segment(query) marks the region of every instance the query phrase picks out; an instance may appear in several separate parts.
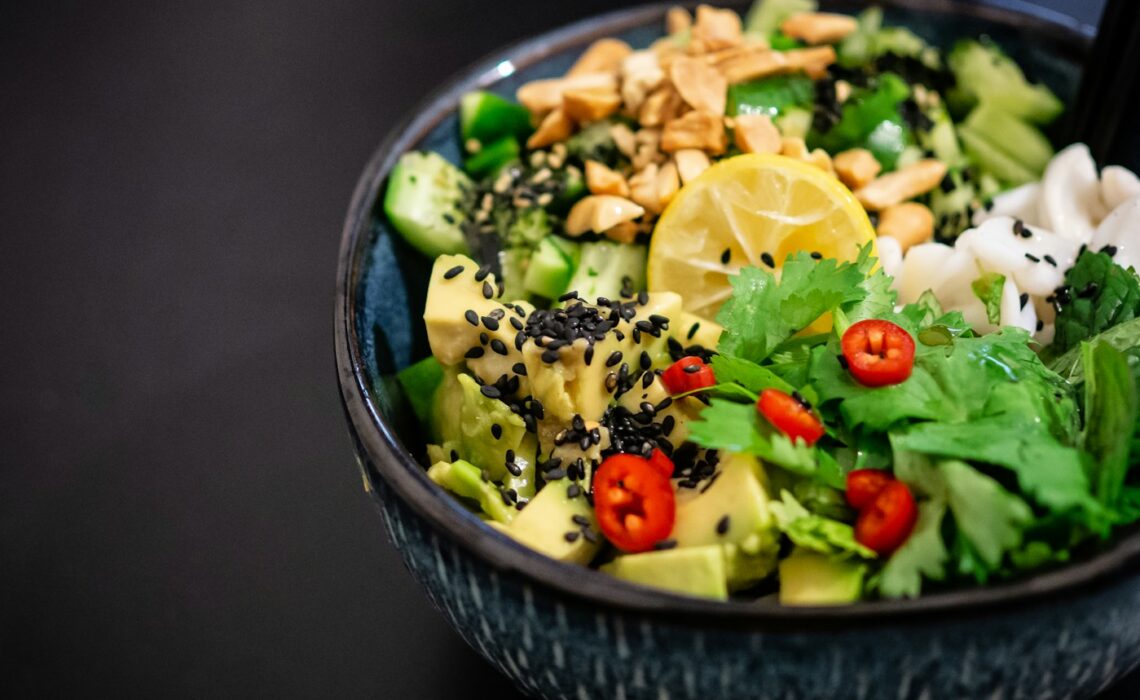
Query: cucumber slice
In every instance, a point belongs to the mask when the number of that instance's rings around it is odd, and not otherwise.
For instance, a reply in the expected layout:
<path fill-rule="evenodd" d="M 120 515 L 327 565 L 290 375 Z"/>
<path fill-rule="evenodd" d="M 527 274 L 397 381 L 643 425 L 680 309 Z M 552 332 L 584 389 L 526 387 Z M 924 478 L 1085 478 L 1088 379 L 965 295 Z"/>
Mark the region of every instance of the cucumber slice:
<path fill-rule="evenodd" d="M 520 105 L 488 91 L 475 91 L 464 94 L 460 102 L 460 130 L 465 144 L 473 138 L 481 144 L 489 144 L 509 135 L 517 139 L 525 139 L 533 130 L 529 111 Z"/>
<path fill-rule="evenodd" d="M 576 269 L 580 263 L 581 255 L 581 244 L 575 241 L 559 236 L 550 236 L 548 239 L 551 244 L 557 247 L 562 254 L 570 261 L 572 267 Z"/>
<path fill-rule="evenodd" d="M 958 134 L 967 153 L 971 159 L 981 170 L 994 176 L 1008 186 L 1013 187 L 1038 180 L 1037 175 L 993 145 L 985 136 L 967 125 L 961 125 L 958 130 Z"/>
<path fill-rule="evenodd" d="M 443 367 L 434 356 L 429 356 L 409 366 L 397 373 L 396 377 L 421 425 L 430 426 L 431 414 L 435 392 L 443 380 Z"/>
<path fill-rule="evenodd" d="M 636 292 L 645 288 L 645 274 L 647 250 L 645 245 L 630 245 L 607 241 L 582 243 L 580 262 L 567 286 L 567 291 L 578 291 L 581 298 L 591 300 L 600 296 L 612 299 L 620 298 L 625 278 L 629 278 L 628 288 Z"/>
<path fill-rule="evenodd" d="M 774 121 L 782 136 L 797 137 L 806 139 L 811 128 L 813 116 L 810 110 L 796 107 L 788 109 Z"/>
<path fill-rule="evenodd" d="M 1050 142 L 1038 129 L 1016 117 L 1000 110 L 987 102 L 982 102 L 967 118 L 965 125 L 983 137 L 992 145 L 1009 157 L 1019 162 L 1028 170 L 1040 176 L 1054 155 L 1054 150 Z"/>
<path fill-rule="evenodd" d="M 503 166 L 518 159 L 520 151 L 518 140 L 512 136 L 506 136 L 481 148 L 478 152 L 471 155 L 465 160 L 464 167 L 467 172 L 474 177 L 479 178 L 495 173 Z"/>
<path fill-rule="evenodd" d="M 390 175 L 383 206 L 386 216 L 408 243 L 425 255 L 433 258 L 443 254 L 467 253 L 467 246 L 459 223 L 466 218 L 461 206 L 463 192 L 473 184 L 464 173 L 434 152 L 409 152 L 402 156 Z"/>
<path fill-rule="evenodd" d="M 927 116 L 933 121 L 934 125 L 929 131 L 919 132 L 918 136 L 922 146 L 934 153 L 935 157 L 951 168 L 960 167 L 964 162 L 964 156 L 955 131 L 953 122 L 945 108 L 941 107 L 928 112 Z"/>
<path fill-rule="evenodd" d="M 530 249 L 525 247 L 509 247 L 500 251 L 499 256 L 500 268 L 503 274 L 501 279 L 504 287 L 503 299 L 525 300 L 527 296 L 524 281 L 530 265 L 531 253 Z"/>
<path fill-rule="evenodd" d="M 555 236 L 550 236 L 540 241 L 531 258 L 523 284 L 526 291 L 549 299 L 556 299 L 564 293 L 573 274 L 574 267 L 571 259 L 563 253 L 558 243 L 554 242 Z"/>
<path fill-rule="evenodd" d="M 1049 124 L 1063 111 L 1063 104 L 1047 86 L 1028 82 L 1019 66 L 994 44 L 983 44 L 975 40 L 964 40 L 957 44 L 948 56 L 948 63 L 956 78 L 960 94 L 954 99 L 986 102 L 1004 112 L 1037 124 Z"/>

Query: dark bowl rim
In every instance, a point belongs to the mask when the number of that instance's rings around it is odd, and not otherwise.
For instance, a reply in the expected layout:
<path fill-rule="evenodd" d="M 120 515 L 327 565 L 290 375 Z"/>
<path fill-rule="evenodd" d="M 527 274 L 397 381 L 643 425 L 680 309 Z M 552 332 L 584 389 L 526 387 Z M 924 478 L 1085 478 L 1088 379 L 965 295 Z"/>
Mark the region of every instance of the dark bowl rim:
<path fill-rule="evenodd" d="M 508 67 L 530 65 L 567 48 L 661 19 L 673 1 L 612 12 L 582 20 L 501 49 L 459 73 L 414 108 L 373 153 L 357 183 L 345 221 L 339 255 L 334 330 L 336 360 L 341 396 L 352 436 L 365 466 L 366 489 L 377 499 L 375 479 L 382 479 L 393 492 L 444 536 L 500 572 L 514 572 L 529 583 L 575 600 L 612 610 L 651 615 L 658 619 L 703 627 L 725 627 L 769 631 L 834 631 L 846 628 L 961 619 L 964 614 L 1007 610 L 1104 587 L 1140 569 L 1140 531 L 1118 539 L 1093 558 L 1010 583 L 952 591 L 914 599 L 870 601 L 839 607 L 786 607 L 703 600 L 624 582 L 592 570 L 547 558 L 487 526 L 435 486 L 405 447 L 370 396 L 355 323 L 358 283 L 370 237 L 369 222 L 385 178 L 398 156 L 422 138 L 457 105 L 461 92 L 496 82 Z M 1065 16 L 1016 0 L 998 0 L 994 6 L 978 6 L 959 0 L 879 0 L 882 6 L 906 6 L 936 13 L 964 13 L 1049 36 L 1077 58 L 1086 54 L 1094 29 Z"/>

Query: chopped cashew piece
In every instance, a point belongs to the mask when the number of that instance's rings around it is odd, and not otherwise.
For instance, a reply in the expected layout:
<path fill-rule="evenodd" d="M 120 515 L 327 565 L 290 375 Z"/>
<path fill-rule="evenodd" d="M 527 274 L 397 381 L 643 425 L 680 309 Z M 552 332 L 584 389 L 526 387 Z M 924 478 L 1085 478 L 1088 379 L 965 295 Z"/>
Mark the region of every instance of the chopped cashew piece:
<path fill-rule="evenodd" d="M 877 231 L 880 236 L 888 236 L 897 240 L 904 253 L 912 246 L 932 240 L 934 229 L 934 216 L 930 209 L 922 204 L 914 202 L 905 202 L 888 207 L 881 212 Z"/>
<path fill-rule="evenodd" d="M 666 124 L 662 135 L 661 150 L 671 153 L 684 149 L 695 148 L 717 155 L 724 153 L 727 147 L 727 140 L 722 117 L 709 112 L 694 110 Z"/>
<path fill-rule="evenodd" d="M 527 147 L 531 149 L 539 148 L 566 140 L 573 134 L 574 123 L 565 113 L 563 109 L 559 108 L 552 111 L 544 117 L 537 129 L 527 140 Z"/>
<path fill-rule="evenodd" d="M 601 73 L 591 73 L 564 78 L 537 80 L 524 84 L 515 93 L 519 102 L 535 115 L 544 115 L 562 105 L 564 93 L 569 90 L 596 89 L 613 90 L 617 89 L 617 79 L 613 75 Z"/>
<path fill-rule="evenodd" d="M 657 196 L 659 207 L 661 211 L 669 204 L 680 188 L 679 172 L 674 162 L 668 161 L 659 168 L 656 180 Z"/>
<path fill-rule="evenodd" d="M 619 151 L 628 158 L 632 158 L 635 154 L 637 145 L 635 136 L 631 129 L 624 123 L 618 123 L 611 126 L 610 131 L 610 135 Z"/>
<path fill-rule="evenodd" d="M 715 8 L 703 4 L 697 7 L 689 48 L 691 53 L 705 53 L 739 45 L 743 39 L 742 24 L 739 15 L 732 10 Z"/>
<path fill-rule="evenodd" d="M 603 233 L 606 237 L 617 242 L 627 244 L 633 244 L 640 229 L 636 221 L 626 221 L 612 227 Z"/>
<path fill-rule="evenodd" d="M 678 6 L 674 6 L 667 11 L 666 18 L 666 32 L 671 35 L 679 33 L 691 28 L 692 24 L 692 19 L 690 14 L 685 8 Z"/>
<path fill-rule="evenodd" d="M 838 14 L 812 12 L 796 13 L 784 21 L 780 28 L 783 33 L 793 38 L 802 40 L 809 44 L 815 45 L 836 43 L 858 29 L 858 22 L 854 17 Z"/>
<path fill-rule="evenodd" d="M 635 115 L 650 92 L 657 88 L 665 78 L 665 74 L 659 62 L 658 56 L 655 52 L 647 50 L 633 52 L 623 60 L 621 68 L 621 92 L 625 107 L 631 115 Z"/>
<path fill-rule="evenodd" d="M 659 214 L 661 209 L 658 189 L 658 175 L 660 169 L 656 163 L 650 163 L 639 171 L 629 180 L 630 192 L 630 199 L 647 210 Z"/>
<path fill-rule="evenodd" d="M 635 171 L 639 171 L 651 163 L 659 163 L 665 159 L 660 150 L 660 146 L 662 133 L 660 129 L 654 128 L 642 128 L 633 136 L 636 144 L 635 152 L 631 160 L 632 167 Z"/>
<path fill-rule="evenodd" d="M 834 170 L 830 156 L 822 149 L 818 148 L 809 152 L 802 137 L 783 137 L 780 151 L 781 155 L 799 160 L 815 166 L 828 173 L 834 175 Z"/>
<path fill-rule="evenodd" d="M 585 174 L 588 191 L 596 195 L 614 195 L 628 198 L 630 194 L 630 187 L 623 176 L 600 162 L 588 159 L 585 164 Z"/>
<path fill-rule="evenodd" d="M 702 110 L 716 114 L 724 114 L 727 101 L 727 82 L 722 74 L 713 67 L 702 61 L 682 54 L 674 59 L 669 68 L 670 78 L 677 91 L 687 104 L 696 110 Z"/>
<path fill-rule="evenodd" d="M 567 216 L 565 228 L 567 235 L 576 237 L 590 231 L 604 233 L 618 225 L 635 220 L 644 214 L 645 210 L 640 206 L 626 198 L 609 195 L 589 195 L 576 203 L 571 209 Z"/>
<path fill-rule="evenodd" d="M 855 196 L 865 208 L 871 211 L 882 211 L 891 206 L 924 194 L 938 185 L 947 172 L 947 166 L 937 159 L 925 159 L 896 171 L 879 177 L 856 191 Z"/>
<path fill-rule="evenodd" d="M 705 171 L 711 164 L 710 159 L 703 151 L 695 149 L 682 149 L 674 153 L 674 159 L 682 185 L 686 184 L 693 180 Z"/>
<path fill-rule="evenodd" d="M 779 153 L 783 147 L 780 133 L 768 114 L 741 114 L 734 118 L 734 140 L 739 149 L 745 153 Z"/>
<path fill-rule="evenodd" d="M 567 90 L 563 94 L 563 109 L 568 116 L 577 122 L 583 124 L 599 120 L 617 112 L 621 105 L 621 98 L 616 90 L 596 88 Z"/>
<path fill-rule="evenodd" d="M 874 180 L 881 170 L 881 165 L 867 149 L 856 148 L 839 153 L 834 159 L 834 165 L 838 178 L 848 187 L 853 190 L 857 190 Z"/>
<path fill-rule="evenodd" d="M 765 49 L 756 49 L 733 56 L 717 64 L 730 85 L 768 76 L 803 71 L 815 80 L 824 75 L 828 67 L 836 61 L 837 56 L 834 48 L 830 46 L 823 46 L 785 51 L 776 51 Z"/>
<path fill-rule="evenodd" d="M 642 104 L 638 113 L 639 124 L 644 127 L 660 127 L 677 116 L 682 104 L 681 96 L 671 84 L 664 83 L 650 94 Z"/>
<path fill-rule="evenodd" d="M 598 73 L 617 74 L 625 57 L 632 53 L 632 49 L 626 42 L 612 38 L 604 38 L 596 41 L 588 47 L 567 72 L 565 77 L 572 77 L 585 74 Z"/>

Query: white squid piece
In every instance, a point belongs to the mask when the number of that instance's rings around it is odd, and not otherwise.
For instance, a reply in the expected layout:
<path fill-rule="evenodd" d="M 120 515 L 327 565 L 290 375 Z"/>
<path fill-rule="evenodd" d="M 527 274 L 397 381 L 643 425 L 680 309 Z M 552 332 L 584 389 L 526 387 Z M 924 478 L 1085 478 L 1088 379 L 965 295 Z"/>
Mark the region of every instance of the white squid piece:
<path fill-rule="evenodd" d="M 1079 143 L 1067 147 L 1056 155 L 1046 169 L 1041 186 L 1036 223 L 1080 244 L 1090 242 L 1096 225 L 1106 214 L 1100 191 L 1100 182 L 1095 163 L 1087 146 Z"/>
<path fill-rule="evenodd" d="M 1115 247 L 1114 261 L 1121 266 L 1140 270 L 1140 194 L 1119 205 L 1100 225 L 1093 236 L 1090 248 L 1098 251 L 1107 246 Z"/>

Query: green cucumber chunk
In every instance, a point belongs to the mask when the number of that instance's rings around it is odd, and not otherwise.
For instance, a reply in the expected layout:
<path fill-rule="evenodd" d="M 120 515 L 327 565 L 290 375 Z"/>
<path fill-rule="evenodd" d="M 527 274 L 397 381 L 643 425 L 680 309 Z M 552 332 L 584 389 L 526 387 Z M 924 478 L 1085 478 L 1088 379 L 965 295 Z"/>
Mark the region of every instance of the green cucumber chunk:
<path fill-rule="evenodd" d="M 577 291 L 582 299 L 592 300 L 601 297 L 619 299 L 623 289 L 638 291 L 644 289 L 647 252 L 646 245 L 629 245 L 608 241 L 584 242 L 581 247 L 581 258 L 578 266 L 567 286 L 567 291 Z"/>
<path fill-rule="evenodd" d="M 958 130 L 958 135 L 970 159 L 984 172 L 992 175 L 1009 187 L 1013 187 L 1036 181 L 1038 176 L 1019 161 L 1009 156 L 1001 149 L 995 145 L 983 134 L 963 123 Z"/>
<path fill-rule="evenodd" d="M 431 420 L 434 396 L 443 379 L 443 367 L 434 356 L 429 356 L 399 371 L 396 377 L 416 416 L 421 425 L 429 425 Z"/>
<path fill-rule="evenodd" d="M 729 86 L 726 113 L 731 116 L 746 114 L 765 114 L 775 119 L 794 107 L 807 108 L 814 104 L 815 90 L 813 80 L 803 75 L 788 75 L 765 78 L 736 84 Z"/>
<path fill-rule="evenodd" d="M 965 123 L 973 131 L 985 138 L 987 142 L 1037 175 L 1041 175 L 1054 155 L 1054 150 L 1048 139 L 1035 127 L 987 102 L 983 102 L 971 112 Z"/>
<path fill-rule="evenodd" d="M 444 254 L 467 253 L 467 246 L 460 223 L 466 218 L 461 205 L 464 190 L 471 186 L 471 181 L 464 173 L 436 153 L 414 151 L 403 154 L 391 172 L 383 205 L 385 214 L 396 229 L 407 242 L 426 256 L 433 258 Z"/>
<path fill-rule="evenodd" d="M 526 291 L 549 299 L 556 299 L 565 292 L 573 274 L 574 268 L 572 261 L 553 240 L 555 236 L 550 236 L 540 241 L 531 258 L 523 284 Z"/>
<path fill-rule="evenodd" d="M 479 90 L 466 93 L 460 100 L 460 129 L 464 144 L 473 138 L 481 144 L 489 144 L 507 136 L 512 137 L 517 140 L 526 138 L 533 130 L 529 111 L 524 107 L 491 92 Z"/>
<path fill-rule="evenodd" d="M 957 99 L 968 105 L 983 101 L 1006 113 L 1037 124 L 1049 124 L 1063 111 L 1063 104 L 1046 85 L 1029 83 L 1020 67 L 994 44 L 970 40 L 964 40 L 957 43 L 948 57 L 948 65 L 958 81 Z"/>

